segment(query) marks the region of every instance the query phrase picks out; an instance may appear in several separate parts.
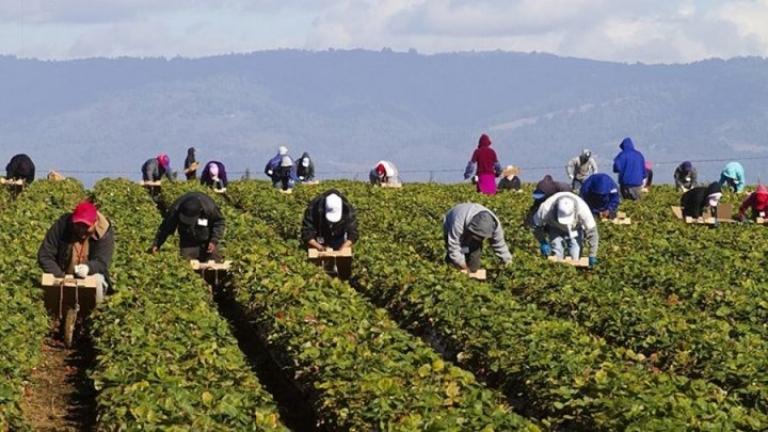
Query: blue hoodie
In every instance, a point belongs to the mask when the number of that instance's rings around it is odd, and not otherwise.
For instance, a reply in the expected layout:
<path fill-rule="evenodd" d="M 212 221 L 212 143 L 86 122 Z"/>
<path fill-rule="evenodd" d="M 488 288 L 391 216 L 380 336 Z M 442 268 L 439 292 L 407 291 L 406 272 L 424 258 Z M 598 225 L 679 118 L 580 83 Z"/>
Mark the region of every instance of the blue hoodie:
<path fill-rule="evenodd" d="M 631 138 L 625 138 L 620 145 L 622 151 L 615 157 L 614 161 L 613 172 L 618 174 L 618 182 L 623 187 L 638 187 L 642 185 L 645 174 L 645 160 L 643 155 L 638 151 L 635 148 Z"/>
<path fill-rule="evenodd" d="M 581 188 L 580 193 L 582 198 L 586 201 L 593 213 L 598 213 L 603 211 L 616 212 L 620 203 L 620 196 L 618 186 L 610 176 L 602 173 L 592 175 L 586 179 Z"/>
<path fill-rule="evenodd" d="M 725 186 L 728 182 L 729 178 L 732 181 L 736 192 L 743 192 L 745 187 L 745 174 L 743 166 L 737 162 L 729 162 L 725 167 L 721 173 L 720 182 L 721 187 Z"/>

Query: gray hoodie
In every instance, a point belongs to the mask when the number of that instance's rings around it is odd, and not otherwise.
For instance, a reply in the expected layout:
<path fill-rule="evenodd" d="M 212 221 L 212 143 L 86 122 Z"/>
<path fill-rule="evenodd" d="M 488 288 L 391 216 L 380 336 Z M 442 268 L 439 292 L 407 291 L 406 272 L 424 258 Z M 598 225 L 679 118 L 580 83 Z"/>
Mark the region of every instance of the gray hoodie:
<path fill-rule="evenodd" d="M 462 251 L 462 243 L 465 237 L 465 233 L 474 216 L 482 212 L 487 212 L 492 216 L 496 223 L 490 241 L 492 247 L 499 258 L 506 263 L 510 262 L 512 257 L 504 238 L 504 233 L 499 219 L 492 211 L 481 205 L 473 203 L 462 203 L 452 208 L 444 217 L 443 226 L 444 235 L 448 257 L 450 261 L 460 266 L 466 266 L 465 255 Z"/>

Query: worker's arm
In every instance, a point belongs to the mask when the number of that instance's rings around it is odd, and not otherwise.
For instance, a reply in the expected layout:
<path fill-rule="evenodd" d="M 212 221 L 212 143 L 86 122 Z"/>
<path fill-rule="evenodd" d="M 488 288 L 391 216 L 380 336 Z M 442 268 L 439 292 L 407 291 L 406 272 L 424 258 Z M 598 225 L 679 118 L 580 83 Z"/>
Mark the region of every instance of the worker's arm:
<path fill-rule="evenodd" d="M 739 215 L 743 216 L 745 215 L 747 210 L 753 206 L 755 199 L 755 193 L 751 194 L 744 200 L 739 209 Z"/>
<path fill-rule="evenodd" d="M 313 218 L 313 214 L 314 200 L 307 208 L 305 211 L 302 223 L 302 227 L 301 238 L 304 244 L 309 244 L 311 240 L 316 240 L 317 234 L 317 228 L 315 225 Z"/>
<path fill-rule="evenodd" d="M 588 162 L 590 167 L 589 172 L 589 176 L 598 172 L 598 165 L 596 161 L 593 157 L 591 157 Z"/>
<path fill-rule="evenodd" d="M 607 207 L 610 213 L 614 215 L 615 215 L 618 210 L 618 208 L 620 204 L 620 195 L 618 191 L 619 190 L 612 190 L 610 194 L 609 195 L 609 202 Z"/>
<path fill-rule="evenodd" d="M 466 166 L 465 169 L 464 175 L 464 179 L 466 180 L 472 177 L 472 176 L 475 171 L 475 162 L 471 160 L 470 160 Z"/>
<path fill-rule="evenodd" d="M 454 222 L 449 226 L 443 226 L 446 231 L 446 240 L 447 254 L 450 261 L 455 265 L 463 269 L 467 267 L 465 256 L 462 252 L 460 240 L 463 233 L 463 224 Z"/>
<path fill-rule="evenodd" d="M 491 240 L 491 245 L 494 250 L 496 255 L 500 259 L 505 263 L 511 262 L 512 257 L 509 249 L 504 237 L 504 232 L 502 227 L 500 223 L 499 223 L 493 233 L 493 236 Z"/>
<path fill-rule="evenodd" d="M 347 240 L 356 243 L 359 238 L 357 217 L 356 216 L 356 211 L 353 207 L 349 206 L 349 213 L 347 219 L 347 224 L 346 228 Z"/>
<path fill-rule="evenodd" d="M 209 216 L 209 223 L 212 223 L 211 243 L 217 244 L 224 237 L 226 225 L 225 219 L 218 208 L 216 208 L 212 215 Z"/>
<path fill-rule="evenodd" d="M 57 261 L 58 250 L 61 245 L 63 226 L 62 222 L 57 222 L 48 230 L 44 239 L 38 251 L 38 262 L 40 266 L 45 273 L 50 273 L 57 277 L 63 277 L 65 274 L 64 270 L 60 267 Z"/>
<path fill-rule="evenodd" d="M 566 173 L 568 178 L 572 180 L 575 178 L 575 173 L 574 162 L 573 160 L 569 160 L 569 161 L 566 165 Z"/>
<path fill-rule="evenodd" d="M 160 248 L 164 243 L 168 237 L 176 231 L 178 223 L 178 214 L 177 216 L 178 209 L 174 208 L 165 218 L 159 227 L 157 231 L 153 245 L 153 248 Z"/>
<path fill-rule="evenodd" d="M 598 252 L 599 236 L 597 227 L 596 225 L 589 228 L 585 230 L 585 239 L 590 246 L 590 252 L 589 257 L 597 257 Z"/>
<path fill-rule="evenodd" d="M 115 245 L 115 240 L 113 227 L 107 230 L 104 236 L 97 241 L 91 243 L 91 247 L 92 249 L 90 254 L 92 257 L 88 262 L 89 274 L 106 274 L 113 257 Z"/>

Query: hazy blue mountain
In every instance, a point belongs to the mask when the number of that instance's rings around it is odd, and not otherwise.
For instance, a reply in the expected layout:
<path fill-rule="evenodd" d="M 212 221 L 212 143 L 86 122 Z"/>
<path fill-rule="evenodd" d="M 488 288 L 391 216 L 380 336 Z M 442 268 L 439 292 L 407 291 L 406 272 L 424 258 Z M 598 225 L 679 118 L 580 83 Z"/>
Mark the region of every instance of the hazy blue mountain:
<path fill-rule="evenodd" d="M 427 180 L 431 174 L 408 170 L 433 170 L 435 180 L 457 181 L 482 131 L 490 134 L 502 161 L 528 168 L 546 167 L 561 178 L 565 161 L 585 146 L 594 150 L 607 170 L 623 136 L 632 136 L 647 158 L 657 163 L 658 178 L 668 180 L 675 163 L 683 159 L 744 159 L 749 182 L 768 177 L 763 167 L 768 159 L 768 60 L 752 58 L 704 61 L 688 65 L 629 65 L 534 54 L 493 52 L 431 55 L 362 51 L 311 52 L 287 50 L 194 59 L 97 59 L 57 62 L 0 58 L 0 158 L 7 160 L 14 152 L 29 152 L 41 170 L 101 171 L 137 178 L 141 162 L 159 152 L 169 152 L 174 169 L 181 166 L 187 147 L 195 146 L 200 160 L 221 159 L 232 172 L 247 169 L 260 176 L 265 162 L 284 143 L 295 157 L 309 150 L 324 176 L 363 176 L 374 161 L 385 158 L 397 162 L 407 180 Z M 723 162 L 700 163 L 705 178 L 714 178 Z M 542 176 L 548 169 L 527 169 L 522 176 L 530 181 Z M 73 174 L 89 182 L 103 174 Z"/>

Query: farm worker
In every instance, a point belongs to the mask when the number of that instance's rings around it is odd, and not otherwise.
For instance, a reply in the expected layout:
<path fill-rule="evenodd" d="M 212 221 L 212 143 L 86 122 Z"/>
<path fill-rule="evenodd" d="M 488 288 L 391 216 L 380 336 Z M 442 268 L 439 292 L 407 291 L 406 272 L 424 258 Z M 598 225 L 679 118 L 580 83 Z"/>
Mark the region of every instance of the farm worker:
<path fill-rule="evenodd" d="M 653 180 L 653 165 L 651 161 L 645 160 L 644 171 L 643 187 L 649 190 L 652 186 Z"/>
<path fill-rule="evenodd" d="M 702 216 L 706 208 L 716 208 L 722 196 L 721 186 L 719 182 L 714 182 L 707 186 L 702 186 L 694 188 L 684 193 L 681 198 L 681 206 L 683 210 L 683 215 L 686 217 L 698 218 Z"/>
<path fill-rule="evenodd" d="M 674 174 L 675 185 L 678 191 L 682 192 L 686 192 L 697 186 L 697 170 L 692 165 L 691 161 L 684 161 L 675 169 Z"/>
<path fill-rule="evenodd" d="M 578 193 L 584 181 L 590 176 L 594 174 L 598 171 L 598 166 L 589 149 L 583 149 L 580 155 L 570 160 L 566 166 L 566 172 L 568 177 L 572 183 L 572 188 L 575 193 Z"/>
<path fill-rule="evenodd" d="M 502 177 L 497 185 L 497 189 L 501 191 L 507 190 L 518 191 L 521 189 L 521 181 L 519 177 L 519 168 L 512 165 L 507 165 L 502 172 Z"/>
<path fill-rule="evenodd" d="M 528 226 L 533 226 L 533 217 L 540 206 L 546 199 L 559 192 L 572 192 L 572 187 L 570 184 L 562 182 L 558 182 L 553 179 L 551 175 L 545 175 L 542 180 L 538 182 L 532 195 L 533 201 L 532 205 L 527 212 L 525 221 Z"/>
<path fill-rule="evenodd" d="M 38 251 L 38 263 L 44 272 L 50 273 L 59 278 L 69 274 L 82 279 L 93 274 L 99 282 L 96 297 L 97 304 L 102 302 L 109 286 L 109 270 L 115 246 L 114 230 L 109 220 L 102 214 L 98 210 L 94 204 L 88 201 L 78 203 L 73 212 L 62 215 L 49 229 Z"/>
<path fill-rule="evenodd" d="M 351 247 L 358 239 L 357 221 L 356 212 L 345 196 L 335 189 L 331 189 L 314 198 L 309 204 L 305 211 L 302 226 L 302 240 L 307 247 L 323 251 L 327 249 L 336 250 Z"/>
<path fill-rule="evenodd" d="M 301 157 L 297 160 L 296 165 L 296 173 L 298 180 L 302 182 L 306 182 L 313 181 L 315 177 L 315 173 L 314 164 L 308 153 L 304 152 Z"/>
<path fill-rule="evenodd" d="M 35 166 L 30 157 L 25 154 L 18 154 L 13 156 L 6 167 L 6 179 L 11 180 L 23 180 L 29 184 L 35 179 Z"/>
<path fill-rule="evenodd" d="M 369 174 L 369 179 L 372 185 L 378 185 L 385 184 L 394 185 L 398 185 L 400 184 L 398 168 L 390 161 L 383 160 L 376 163 L 376 164 Z"/>
<path fill-rule="evenodd" d="M 170 181 L 172 181 L 170 170 L 170 160 L 167 154 L 161 154 L 156 157 L 149 159 L 142 165 L 142 177 L 144 181 L 158 181 L 165 177 Z"/>
<path fill-rule="evenodd" d="M 194 147 L 190 147 L 187 151 L 187 155 L 185 159 L 184 165 L 185 175 L 187 180 L 192 180 L 196 179 L 197 174 L 197 170 L 192 166 L 197 163 L 196 159 L 195 152 L 196 151 Z"/>
<path fill-rule="evenodd" d="M 470 203 L 462 203 L 449 210 L 443 218 L 443 229 L 446 252 L 446 262 L 459 268 L 473 273 L 480 269 L 480 260 L 482 253 L 483 241 L 488 239 L 498 258 L 507 264 L 511 262 L 512 257 L 504 238 L 504 232 L 500 220 L 493 212 L 480 204 Z"/>
<path fill-rule="evenodd" d="M 597 263 L 597 258 L 599 238 L 597 225 L 588 205 L 578 196 L 570 192 L 560 192 L 547 199 L 540 207 L 534 216 L 534 236 L 539 241 L 541 253 L 546 257 L 552 254 L 561 259 L 565 257 L 565 247 L 569 247 L 569 255 L 574 260 L 579 260 L 581 253 L 581 249 L 584 239 L 590 244 L 589 265 L 593 268 Z"/>
<path fill-rule="evenodd" d="M 472 177 L 472 172 L 475 172 L 477 191 L 487 195 L 494 195 L 496 192 L 496 183 L 495 178 L 501 174 L 501 166 L 495 152 L 491 147 L 492 142 L 488 135 L 482 134 L 479 140 L 477 148 L 474 151 L 471 158 L 466 167 L 464 175 L 465 180 Z"/>
<path fill-rule="evenodd" d="M 278 169 L 283 157 L 288 155 L 288 150 L 286 146 L 279 146 L 277 154 L 267 162 L 264 171 L 265 175 L 271 178 L 273 185 L 273 187 L 278 188 L 281 186 L 281 182 L 278 176 Z"/>
<path fill-rule="evenodd" d="M 580 193 L 581 197 L 589 206 L 593 214 L 603 216 L 601 217 L 612 219 L 616 218 L 619 204 L 621 200 L 617 184 L 608 174 L 598 173 L 587 178 L 582 187 Z"/>
<path fill-rule="evenodd" d="M 199 192 L 188 192 L 175 200 L 171 206 L 167 215 L 159 227 L 151 250 L 153 254 L 157 252 L 171 234 L 177 230 L 179 234 L 179 243 L 181 255 L 188 259 L 196 259 L 200 261 L 216 260 L 220 259 L 218 252 L 218 244 L 225 232 L 225 220 L 219 208 L 209 196 Z"/>
<path fill-rule="evenodd" d="M 228 183 L 226 171 L 224 164 L 218 161 L 209 161 L 205 166 L 201 174 L 201 184 L 211 187 L 217 190 L 227 189 Z"/>
<path fill-rule="evenodd" d="M 626 199 L 636 200 L 640 199 L 643 182 L 645 175 L 645 160 L 643 155 L 635 149 L 634 144 L 631 138 L 625 138 L 620 145 L 621 151 L 614 159 L 613 172 L 618 174 L 618 181 L 622 197 Z"/>
<path fill-rule="evenodd" d="M 286 156 L 282 156 L 280 163 L 275 172 L 279 180 L 278 185 L 279 188 L 285 191 L 294 188 L 296 178 L 295 173 L 295 169 L 293 161 L 288 155 L 284 155 Z"/>
<path fill-rule="evenodd" d="M 768 212 L 768 188 L 761 184 L 757 187 L 756 191 L 752 193 L 744 200 L 739 209 L 739 214 L 735 217 L 739 220 L 742 221 L 746 219 L 746 213 L 749 208 L 752 212 L 752 218 L 760 217 L 761 213 L 764 215 Z"/>
<path fill-rule="evenodd" d="M 721 173 L 720 182 L 721 188 L 727 184 L 734 192 L 743 192 L 745 188 L 745 174 L 743 166 L 737 162 L 728 162 Z"/>

